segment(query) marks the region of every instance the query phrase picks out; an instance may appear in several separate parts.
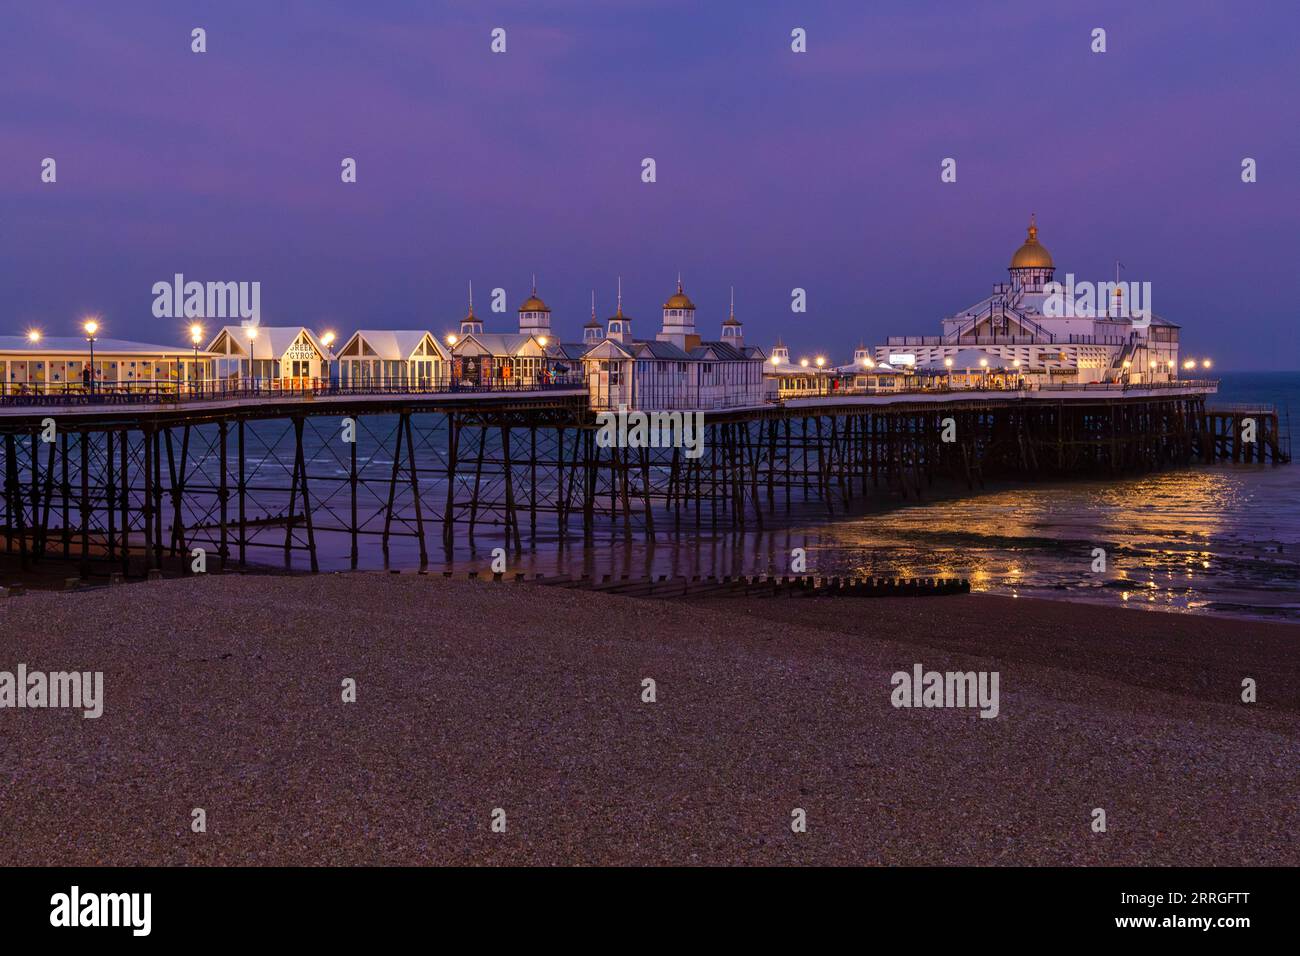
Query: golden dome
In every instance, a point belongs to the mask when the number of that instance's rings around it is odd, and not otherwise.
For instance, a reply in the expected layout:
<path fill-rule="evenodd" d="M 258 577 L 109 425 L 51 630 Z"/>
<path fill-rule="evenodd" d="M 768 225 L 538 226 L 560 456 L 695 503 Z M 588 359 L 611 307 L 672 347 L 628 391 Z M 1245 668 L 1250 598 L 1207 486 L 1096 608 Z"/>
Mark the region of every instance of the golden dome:
<path fill-rule="evenodd" d="M 522 312 L 531 312 L 550 311 L 544 302 L 534 294 L 524 301 L 517 311 Z"/>
<path fill-rule="evenodd" d="M 1054 263 L 1050 252 L 1038 242 L 1036 222 L 1032 214 L 1025 243 L 1014 253 L 1009 269 L 1028 269 L 1039 268 L 1054 269 Z"/>
<path fill-rule="evenodd" d="M 693 310 L 696 308 L 693 302 L 684 294 L 681 281 L 679 276 L 677 286 L 677 290 L 664 304 L 664 309 L 686 309 Z"/>

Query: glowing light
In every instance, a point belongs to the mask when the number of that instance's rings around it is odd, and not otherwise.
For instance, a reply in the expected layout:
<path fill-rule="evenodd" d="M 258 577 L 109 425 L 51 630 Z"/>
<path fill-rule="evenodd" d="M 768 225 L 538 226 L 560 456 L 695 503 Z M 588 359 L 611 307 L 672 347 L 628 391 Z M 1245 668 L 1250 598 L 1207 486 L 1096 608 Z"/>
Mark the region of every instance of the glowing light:
<path fill-rule="evenodd" d="M 190 327 L 190 336 L 191 340 L 196 346 L 201 342 L 203 335 L 203 330 L 201 326 L 197 324 L 195 324 Z"/>
<path fill-rule="evenodd" d="M 800 365 L 803 367 L 809 367 L 809 360 L 806 358 L 800 358 Z"/>
<path fill-rule="evenodd" d="M 1123 362 L 1123 367 L 1124 369 L 1128 369 L 1131 367 L 1131 363 L 1128 359 Z"/>
<path fill-rule="evenodd" d="M 247 326 L 245 329 L 245 336 L 251 341 L 255 340 L 257 336 L 257 328 L 253 326 Z"/>
<path fill-rule="evenodd" d="M 985 358 L 981 358 L 979 361 L 979 365 L 983 368 L 988 368 L 988 360 Z"/>
<path fill-rule="evenodd" d="M 28 341 L 34 344 L 40 341 L 42 334 L 39 329 L 32 329 L 27 332 Z"/>
<path fill-rule="evenodd" d="M 825 360 L 823 356 L 819 356 L 815 359 L 816 364 L 819 368 L 824 366 Z"/>
<path fill-rule="evenodd" d="M 85 321 L 83 325 L 83 329 L 88 336 L 94 336 L 97 332 L 99 328 L 99 323 L 95 320 L 91 319 Z"/>
<path fill-rule="evenodd" d="M 870 357 L 864 357 L 863 362 L 864 366 L 868 368 L 873 368 L 875 364 Z"/>
<path fill-rule="evenodd" d="M 1183 367 L 1189 370 L 1195 368 L 1195 359 L 1189 359 L 1184 362 Z"/>
<path fill-rule="evenodd" d="M 949 357 L 944 359 L 944 364 L 947 368 L 951 368 L 953 365 L 953 359 Z"/>
<path fill-rule="evenodd" d="M 1211 367 L 1211 360 L 1205 359 L 1202 364 L 1202 367 L 1208 369 Z"/>
<path fill-rule="evenodd" d="M 336 335 L 331 331 L 327 331 L 322 335 L 321 340 L 324 345 L 328 348 L 336 340 Z"/>
<path fill-rule="evenodd" d="M 1013 360 L 1013 367 L 1018 368 L 1020 367 L 1021 363 L 1022 362 L 1018 359 L 1014 359 L 1016 360 Z"/>
<path fill-rule="evenodd" d="M 454 346 L 458 340 L 458 336 L 453 333 L 448 333 L 445 338 L 447 343 Z"/>
<path fill-rule="evenodd" d="M 544 347 L 548 344 L 548 340 L 546 336 L 539 336 L 538 341 L 540 346 Z"/>
<path fill-rule="evenodd" d="M 772 355 L 770 360 L 772 365 L 777 365 L 780 363 L 780 359 L 776 354 Z"/>

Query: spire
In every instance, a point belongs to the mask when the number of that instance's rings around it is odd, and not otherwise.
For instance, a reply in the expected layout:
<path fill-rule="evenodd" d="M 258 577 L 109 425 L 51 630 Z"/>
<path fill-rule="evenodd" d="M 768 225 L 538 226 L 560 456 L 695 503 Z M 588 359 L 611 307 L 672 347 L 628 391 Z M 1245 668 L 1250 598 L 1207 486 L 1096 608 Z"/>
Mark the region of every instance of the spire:
<path fill-rule="evenodd" d="M 472 284 L 472 280 L 470 280 L 469 285 L 469 309 L 468 316 L 473 318 L 473 307 Z"/>
<path fill-rule="evenodd" d="M 1031 212 L 1030 223 L 1029 221 L 1027 242 L 1036 242 L 1037 240 L 1036 213 Z"/>
<path fill-rule="evenodd" d="M 683 292 L 682 277 L 679 269 L 677 277 L 677 291 L 680 295 Z"/>
<path fill-rule="evenodd" d="M 595 297 L 594 288 L 591 291 L 591 320 L 595 322 L 596 316 Z"/>
<path fill-rule="evenodd" d="M 729 317 L 734 321 L 735 317 L 734 306 L 734 285 L 730 287 L 730 312 Z"/>
<path fill-rule="evenodd" d="M 621 279 L 621 274 L 618 278 L 618 283 L 617 302 L 616 315 L 620 317 L 622 316 L 622 302 Z"/>
<path fill-rule="evenodd" d="M 532 275 L 532 280 L 531 295 L 536 296 L 537 287 L 536 280 L 536 276 L 534 272 Z"/>

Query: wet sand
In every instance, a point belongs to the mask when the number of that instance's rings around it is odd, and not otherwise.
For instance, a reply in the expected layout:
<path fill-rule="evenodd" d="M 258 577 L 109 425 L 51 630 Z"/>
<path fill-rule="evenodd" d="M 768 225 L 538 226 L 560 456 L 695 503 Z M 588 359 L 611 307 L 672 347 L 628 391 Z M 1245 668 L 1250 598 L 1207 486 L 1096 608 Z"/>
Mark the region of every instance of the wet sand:
<path fill-rule="evenodd" d="M 98 721 L 56 710 L 0 710 L 0 864 L 1012 864 L 1297 865 L 1300 857 L 1300 627 L 987 596 L 904 599 L 650 601 L 524 585 L 385 574 L 330 574 L 311 577 L 221 576 L 0 599 L 0 670 L 103 670 L 106 704 Z M 889 675 L 917 664 L 928 670 L 998 670 L 1001 715 L 982 720 L 974 710 L 894 709 Z M 1259 703 L 1240 702 L 1242 677 L 1258 680 Z M 341 681 L 356 679 L 358 702 L 341 702 Z M 194 807 L 207 811 L 207 833 L 190 831 Z M 807 811 L 807 833 L 789 828 L 795 807 Z M 1097 806 L 1106 809 L 1107 833 L 1089 829 Z M 491 831 L 493 808 L 505 810 L 506 833 Z M 657 702 L 640 700 L 646 677 L 656 681 Z"/>

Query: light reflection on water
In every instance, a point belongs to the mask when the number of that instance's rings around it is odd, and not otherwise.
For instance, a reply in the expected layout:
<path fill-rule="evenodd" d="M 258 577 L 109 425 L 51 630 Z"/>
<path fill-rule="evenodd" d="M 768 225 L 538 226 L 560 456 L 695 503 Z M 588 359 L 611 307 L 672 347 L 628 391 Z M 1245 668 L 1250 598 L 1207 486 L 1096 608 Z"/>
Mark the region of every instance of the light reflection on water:
<path fill-rule="evenodd" d="M 1211 610 L 1300 619 L 1300 478 L 1293 468 L 1226 467 L 1192 469 L 1113 481 L 1087 481 L 993 491 L 966 498 L 915 505 L 818 529 L 816 551 L 820 565 L 836 573 L 968 576 L 978 591 L 1087 599 L 1172 610 Z M 1106 550 L 1106 573 L 1092 572 L 1094 547 Z"/>
<path fill-rule="evenodd" d="M 923 502 L 829 520 L 820 511 L 764 532 L 660 533 L 653 545 L 626 540 L 619 529 L 604 528 L 588 547 L 542 535 L 533 547 L 524 533 L 524 554 L 510 557 L 509 572 L 603 576 L 787 574 L 792 548 L 806 549 L 808 572 L 826 576 L 969 577 L 974 591 L 1087 601 L 1182 612 L 1213 612 L 1300 621 L 1300 472 L 1293 467 L 1224 466 L 1192 469 L 1133 478 L 987 490 L 959 498 Z M 487 570 L 492 548 L 502 545 L 499 535 L 485 529 L 475 549 L 460 550 L 449 563 L 433 555 L 430 570 Z M 416 561 L 407 544 L 395 541 L 390 567 L 414 567 Z M 1106 573 L 1092 573 L 1095 547 L 1106 551 Z"/>

